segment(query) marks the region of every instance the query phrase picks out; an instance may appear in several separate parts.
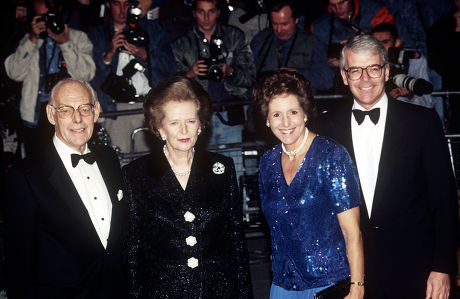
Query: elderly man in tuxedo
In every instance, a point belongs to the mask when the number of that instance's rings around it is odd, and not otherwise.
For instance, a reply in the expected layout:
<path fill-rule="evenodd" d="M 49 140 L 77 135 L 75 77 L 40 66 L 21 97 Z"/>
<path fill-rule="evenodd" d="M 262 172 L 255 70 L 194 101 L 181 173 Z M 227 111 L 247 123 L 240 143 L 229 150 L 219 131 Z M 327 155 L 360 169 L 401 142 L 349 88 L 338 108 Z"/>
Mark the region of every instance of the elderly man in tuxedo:
<path fill-rule="evenodd" d="M 7 236 L 7 298 L 126 298 L 125 281 L 123 276 L 121 246 L 126 210 L 121 188 L 122 182 L 119 162 L 113 150 L 103 147 L 88 144 L 100 112 L 100 106 L 94 91 L 89 84 L 75 79 L 65 79 L 57 84 L 50 93 L 50 100 L 46 108 L 48 120 L 56 128 L 53 139 L 43 141 L 49 144 L 47 150 L 40 159 L 30 161 L 26 160 L 8 173 L 7 184 L 6 230 Z"/>
<path fill-rule="evenodd" d="M 367 298 L 447 298 L 449 294 L 450 278 L 456 272 L 455 243 L 457 217 L 456 188 L 447 148 L 439 118 L 433 110 L 390 99 L 385 92 L 384 84 L 389 78 L 389 69 L 386 51 L 379 41 L 369 35 L 358 35 L 347 42 L 342 51 L 339 65 L 344 84 L 348 86 L 354 97 L 353 101 L 345 102 L 333 112 L 325 113 L 318 123 L 318 132 L 335 139 L 347 148 L 357 165 L 363 197 L 363 207 L 361 211 L 361 226 L 365 257 L 365 285 Z"/>

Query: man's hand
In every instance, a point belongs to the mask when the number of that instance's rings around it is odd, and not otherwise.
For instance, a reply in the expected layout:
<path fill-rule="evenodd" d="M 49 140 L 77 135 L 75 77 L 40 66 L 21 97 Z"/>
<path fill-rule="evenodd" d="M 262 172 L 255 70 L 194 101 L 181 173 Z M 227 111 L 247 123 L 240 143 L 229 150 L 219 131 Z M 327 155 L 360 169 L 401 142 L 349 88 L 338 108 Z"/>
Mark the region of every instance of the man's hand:
<path fill-rule="evenodd" d="M 43 16 L 36 16 L 32 19 L 31 26 L 31 30 L 29 35 L 29 39 L 32 43 L 36 44 L 40 34 L 45 31 L 47 30 L 45 22 L 42 17 Z"/>
<path fill-rule="evenodd" d="M 282 70 L 286 70 L 291 72 L 295 72 L 298 70 L 295 68 L 287 67 L 283 67 L 279 69 Z"/>
<path fill-rule="evenodd" d="M 69 32 L 67 24 L 64 24 L 64 31 L 59 34 L 56 34 L 52 33 L 50 29 L 48 29 L 48 36 L 52 39 L 58 44 L 60 45 L 65 43 L 69 41 Z"/>
<path fill-rule="evenodd" d="M 448 299 L 450 290 L 450 282 L 449 275 L 445 273 L 437 272 L 432 271 L 429 276 L 428 281 L 427 279 L 426 299 Z"/>
<path fill-rule="evenodd" d="M 188 71 L 186 74 L 186 77 L 191 78 L 193 78 L 197 76 L 205 76 L 207 71 L 207 66 L 208 65 L 204 64 L 204 60 L 197 60 Z"/>
<path fill-rule="evenodd" d="M 104 61 L 108 63 L 111 62 L 113 56 L 118 50 L 118 49 L 124 45 L 125 38 L 124 34 L 120 31 L 116 32 L 115 32 L 112 38 L 111 44 L 109 49 L 104 56 Z"/>
<path fill-rule="evenodd" d="M 229 66 L 224 63 L 220 63 L 219 66 L 221 69 L 224 75 L 224 77 L 227 77 L 232 75 L 234 71 L 233 67 Z"/>
<path fill-rule="evenodd" d="M 339 59 L 337 58 L 328 58 L 328 63 L 331 67 L 336 68 L 338 68 L 339 64 Z"/>
<path fill-rule="evenodd" d="M 407 89 L 402 87 L 398 87 L 393 89 L 389 92 L 389 95 L 394 98 L 401 97 L 406 97 L 410 99 L 413 98 L 414 94 Z"/>
<path fill-rule="evenodd" d="M 123 44 L 124 50 L 120 51 L 123 53 L 131 54 L 144 60 L 147 60 L 148 57 L 146 49 L 143 47 L 138 47 L 134 45 L 129 43 L 125 40 L 124 39 Z"/>

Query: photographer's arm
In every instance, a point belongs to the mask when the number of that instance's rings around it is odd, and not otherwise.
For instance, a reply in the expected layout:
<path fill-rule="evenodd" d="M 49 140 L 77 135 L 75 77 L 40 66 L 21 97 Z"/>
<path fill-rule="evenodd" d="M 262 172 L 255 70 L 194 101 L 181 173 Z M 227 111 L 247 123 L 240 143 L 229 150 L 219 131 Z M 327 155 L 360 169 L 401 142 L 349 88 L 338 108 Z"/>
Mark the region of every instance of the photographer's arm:
<path fill-rule="evenodd" d="M 231 62 L 227 64 L 227 68 L 232 68 L 227 71 L 226 78 L 226 82 L 231 85 L 236 87 L 251 88 L 255 81 L 256 71 L 254 63 L 254 58 L 251 50 L 248 43 L 247 43 L 243 32 L 239 30 L 237 32 L 236 30 L 232 32 L 233 36 L 232 37 L 234 42 L 233 51 L 233 58 Z M 227 76 L 231 73 L 231 76 Z"/>
<path fill-rule="evenodd" d="M 85 81 L 90 81 L 94 77 L 96 68 L 92 56 L 93 45 L 85 33 L 77 30 L 68 29 L 69 41 L 59 45 L 62 52 L 63 57 L 66 63 L 69 74 L 74 78 Z"/>

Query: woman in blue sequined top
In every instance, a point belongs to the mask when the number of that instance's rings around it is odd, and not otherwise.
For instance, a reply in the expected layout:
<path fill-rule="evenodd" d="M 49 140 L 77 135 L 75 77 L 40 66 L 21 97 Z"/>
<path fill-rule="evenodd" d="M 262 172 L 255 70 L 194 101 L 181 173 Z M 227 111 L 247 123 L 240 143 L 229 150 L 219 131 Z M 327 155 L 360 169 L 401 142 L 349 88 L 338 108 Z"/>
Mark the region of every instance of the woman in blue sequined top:
<path fill-rule="evenodd" d="M 313 100 L 308 80 L 295 72 L 279 71 L 268 75 L 258 82 L 254 90 L 254 96 L 266 121 L 266 125 L 282 143 L 265 153 L 261 159 L 259 170 L 259 188 L 263 212 L 269 224 L 272 240 L 272 262 L 273 280 L 270 292 L 270 298 L 313 298 L 314 294 L 342 281 L 350 281 L 350 292 L 345 298 L 362 298 L 364 294 L 364 274 L 362 241 L 359 226 L 359 215 L 360 195 L 357 171 L 347 151 L 335 141 L 315 134 L 307 129 L 306 124 L 311 115 Z"/>

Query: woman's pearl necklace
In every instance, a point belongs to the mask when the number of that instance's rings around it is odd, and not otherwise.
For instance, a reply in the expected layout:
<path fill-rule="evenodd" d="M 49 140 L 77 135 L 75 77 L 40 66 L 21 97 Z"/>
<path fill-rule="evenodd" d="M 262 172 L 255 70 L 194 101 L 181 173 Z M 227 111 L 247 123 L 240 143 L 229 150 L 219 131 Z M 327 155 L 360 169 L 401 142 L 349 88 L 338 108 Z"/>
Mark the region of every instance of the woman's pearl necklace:
<path fill-rule="evenodd" d="M 186 171 L 185 172 L 181 172 L 175 171 L 173 167 L 172 168 L 171 164 L 170 162 L 170 167 L 174 174 L 178 176 L 186 176 L 190 174 L 191 172 L 191 167 Z M 166 154 L 166 145 L 163 146 L 163 151 L 166 158 L 169 160 Z M 193 147 L 193 152 L 194 154 L 195 150 Z"/>
<path fill-rule="evenodd" d="M 290 157 L 293 156 L 295 157 L 298 152 L 303 148 L 307 140 L 308 134 L 308 130 L 305 126 L 305 134 L 301 144 L 298 148 L 292 151 L 287 151 L 283 143 L 281 144 L 283 152 Z"/>

